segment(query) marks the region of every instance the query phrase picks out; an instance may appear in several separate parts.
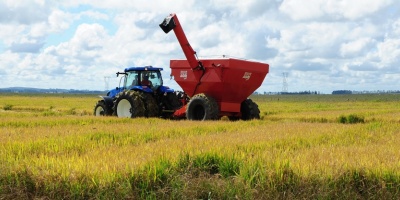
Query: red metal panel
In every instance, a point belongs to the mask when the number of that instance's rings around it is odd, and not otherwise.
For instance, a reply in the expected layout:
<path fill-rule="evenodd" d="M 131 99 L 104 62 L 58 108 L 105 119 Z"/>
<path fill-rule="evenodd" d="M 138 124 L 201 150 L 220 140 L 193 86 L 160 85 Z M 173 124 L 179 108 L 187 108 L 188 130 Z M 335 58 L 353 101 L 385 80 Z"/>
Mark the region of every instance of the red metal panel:
<path fill-rule="evenodd" d="M 221 102 L 219 105 L 220 111 L 225 112 L 236 112 L 240 111 L 240 109 L 241 103 L 233 103 L 225 102 Z"/>
<path fill-rule="evenodd" d="M 186 114 L 187 105 L 186 105 L 181 108 L 177 110 L 173 113 L 173 117 L 176 118 L 185 118 Z"/>

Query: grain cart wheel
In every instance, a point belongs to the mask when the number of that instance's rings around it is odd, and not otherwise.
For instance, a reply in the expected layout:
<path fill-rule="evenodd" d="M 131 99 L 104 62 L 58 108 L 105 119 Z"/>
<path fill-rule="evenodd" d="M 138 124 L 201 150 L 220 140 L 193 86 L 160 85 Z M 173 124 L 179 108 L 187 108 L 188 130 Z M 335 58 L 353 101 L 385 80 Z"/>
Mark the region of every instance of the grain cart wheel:
<path fill-rule="evenodd" d="M 112 115 L 113 112 L 111 107 L 107 106 L 104 101 L 105 100 L 101 100 L 95 105 L 94 112 L 94 116 L 108 116 Z"/>
<path fill-rule="evenodd" d="M 187 119 L 192 120 L 215 120 L 219 118 L 219 110 L 217 102 L 211 97 L 207 95 L 203 94 L 198 94 L 194 96 L 193 97 L 188 104 L 186 112 L 186 115 Z"/>
<path fill-rule="evenodd" d="M 145 106 L 140 92 L 134 91 L 125 91 L 118 94 L 115 101 L 114 102 L 114 115 L 115 115 L 121 118 L 127 118 L 144 117 L 145 115 Z"/>
<path fill-rule="evenodd" d="M 243 120 L 260 119 L 260 111 L 257 104 L 255 103 L 250 99 L 247 99 L 241 103 L 241 112 L 242 116 L 241 119 Z"/>
<path fill-rule="evenodd" d="M 159 110 L 160 112 L 156 99 L 150 93 L 146 93 L 142 95 L 144 96 L 144 100 L 146 111 L 145 116 L 148 117 L 158 117 L 159 115 Z"/>

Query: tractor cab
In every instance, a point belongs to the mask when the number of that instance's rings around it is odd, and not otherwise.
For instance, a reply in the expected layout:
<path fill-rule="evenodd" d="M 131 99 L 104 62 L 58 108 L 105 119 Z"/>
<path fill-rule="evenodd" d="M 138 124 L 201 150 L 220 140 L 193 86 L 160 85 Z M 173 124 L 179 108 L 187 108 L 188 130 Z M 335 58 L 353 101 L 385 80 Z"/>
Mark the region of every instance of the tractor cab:
<path fill-rule="evenodd" d="M 150 66 L 146 66 L 148 67 L 136 67 L 126 68 L 125 71 L 124 84 L 124 88 L 130 90 L 139 90 L 148 93 L 150 93 L 157 90 L 159 87 L 163 85 L 162 75 L 161 74 L 162 68 L 154 68 Z"/>
<path fill-rule="evenodd" d="M 164 68 L 157 68 L 150 66 L 146 66 L 144 67 L 133 67 L 127 68 L 122 72 L 118 72 L 117 75 L 118 76 L 122 74 L 123 76 L 120 81 L 119 87 L 109 92 L 108 96 L 115 97 L 119 93 L 125 90 L 141 91 L 145 93 L 151 93 L 158 92 L 169 93 L 175 91 L 166 86 L 163 86 L 163 81 L 161 72 Z"/>
<path fill-rule="evenodd" d="M 123 75 L 120 80 L 119 86 L 114 89 L 110 90 L 107 94 L 108 97 L 113 98 L 122 91 L 129 90 L 141 91 L 147 93 L 151 93 L 155 91 L 160 90 L 164 92 L 172 92 L 174 91 L 165 86 L 163 86 L 163 82 L 161 72 L 164 68 L 157 68 L 150 66 L 143 67 L 133 67 L 127 68 L 122 72 L 117 72 L 117 78 L 119 75 Z"/>

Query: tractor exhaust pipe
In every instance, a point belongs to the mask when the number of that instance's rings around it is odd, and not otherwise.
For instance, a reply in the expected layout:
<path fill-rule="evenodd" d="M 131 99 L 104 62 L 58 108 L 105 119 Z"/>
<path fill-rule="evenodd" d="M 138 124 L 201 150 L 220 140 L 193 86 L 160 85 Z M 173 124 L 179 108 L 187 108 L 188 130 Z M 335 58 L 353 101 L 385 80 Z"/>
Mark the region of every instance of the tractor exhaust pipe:
<path fill-rule="evenodd" d="M 176 24 L 174 20 L 174 15 L 170 15 L 166 17 L 160 25 L 159 23 L 160 28 L 166 33 L 168 33 L 176 27 Z"/>

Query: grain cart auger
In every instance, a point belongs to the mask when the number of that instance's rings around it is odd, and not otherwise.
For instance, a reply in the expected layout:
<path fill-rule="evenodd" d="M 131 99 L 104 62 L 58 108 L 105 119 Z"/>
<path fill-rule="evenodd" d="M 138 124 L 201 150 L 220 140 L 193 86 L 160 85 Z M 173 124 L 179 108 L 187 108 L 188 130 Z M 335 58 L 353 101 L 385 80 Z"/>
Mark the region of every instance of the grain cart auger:
<path fill-rule="evenodd" d="M 188 41 L 176 14 L 169 14 L 160 25 L 161 29 L 166 33 L 173 30 L 182 49 L 186 59 L 180 60 L 176 59 L 170 60 L 170 67 L 175 80 L 181 87 L 187 95 L 191 97 L 189 103 L 183 106 L 173 114 L 177 117 L 185 117 L 190 120 L 213 120 L 218 119 L 222 116 L 227 116 L 231 119 L 240 119 L 247 120 L 260 118 L 258 105 L 248 98 L 261 84 L 269 71 L 269 65 L 263 63 L 231 58 L 213 59 L 198 59 L 195 52 Z"/>

